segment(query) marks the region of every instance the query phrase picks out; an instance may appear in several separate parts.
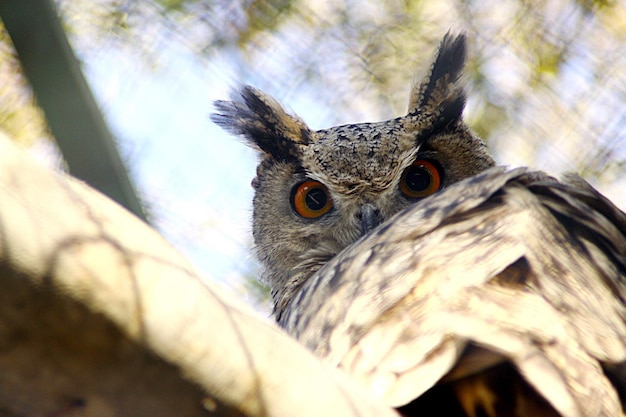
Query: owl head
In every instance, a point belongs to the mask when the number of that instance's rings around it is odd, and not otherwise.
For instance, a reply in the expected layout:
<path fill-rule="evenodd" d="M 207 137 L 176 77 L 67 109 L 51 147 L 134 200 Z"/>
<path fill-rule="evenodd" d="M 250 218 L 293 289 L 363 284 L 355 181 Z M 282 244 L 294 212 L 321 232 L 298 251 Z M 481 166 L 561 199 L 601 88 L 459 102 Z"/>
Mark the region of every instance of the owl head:
<path fill-rule="evenodd" d="M 244 136 L 249 144 L 259 151 L 260 161 L 253 184 L 255 191 L 253 215 L 253 232 L 257 255 L 264 268 L 265 278 L 270 284 L 277 319 L 294 294 L 311 275 L 342 250 L 397 213 L 453 183 L 495 165 L 483 142 L 471 132 L 462 119 L 465 102 L 464 86 L 461 78 L 466 56 L 466 41 L 464 35 L 453 36 L 447 33 L 441 43 L 429 73 L 411 89 L 407 115 L 376 123 L 349 124 L 316 131 L 312 130 L 299 118 L 286 112 L 277 101 L 248 85 L 235 93 L 232 101 L 217 101 L 213 121 L 233 133 Z"/>

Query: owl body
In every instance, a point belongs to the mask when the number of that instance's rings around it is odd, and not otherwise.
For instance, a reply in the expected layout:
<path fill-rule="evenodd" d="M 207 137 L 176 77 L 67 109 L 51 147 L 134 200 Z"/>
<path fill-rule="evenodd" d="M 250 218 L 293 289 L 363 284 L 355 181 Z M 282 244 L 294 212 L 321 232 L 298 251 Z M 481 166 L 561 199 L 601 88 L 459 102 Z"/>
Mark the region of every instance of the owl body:
<path fill-rule="evenodd" d="M 411 91 L 408 112 L 405 116 L 383 122 L 354 124 L 313 131 L 300 119 L 287 113 L 276 101 L 251 87 L 244 87 L 231 102 L 216 102 L 218 113 L 212 119 L 232 132 L 245 136 L 252 146 L 258 149 L 261 159 L 253 185 L 255 189 L 253 220 L 253 233 L 258 257 L 264 268 L 266 281 L 270 283 L 275 315 L 279 321 L 283 311 L 297 290 L 312 274 L 341 251 L 376 226 L 407 207 L 461 179 L 466 178 L 494 165 L 483 142 L 472 133 L 462 120 L 465 97 L 461 76 L 466 54 L 465 37 L 446 35 L 429 72 Z M 308 182 L 319 184 L 318 198 L 326 199 L 332 207 L 318 216 L 299 213 L 294 200 L 298 186 Z M 429 164 L 425 169 L 411 167 L 419 160 Z"/>
<path fill-rule="evenodd" d="M 404 416 L 555 416 L 568 417 L 623 416 L 626 411 L 626 215 L 577 176 L 560 182 L 544 173 L 520 169 L 508 171 L 495 166 L 482 141 L 470 131 L 461 118 L 465 100 L 461 74 L 465 58 L 465 37 L 445 35 L 428 74 L 411 91 L 407 115 L 377 123 L 354 124 L 313 131 L 300 119 L 287 113 L 275 100 L 247 86 L 229 102 L 218 102 L 214 122 L 243 137 L 258 150 L 261 159 L 254 182 L 253 231 L 256 249 L 271 288 L 275 318 L 283 328 L 326 362 L 340 368 Z"/>

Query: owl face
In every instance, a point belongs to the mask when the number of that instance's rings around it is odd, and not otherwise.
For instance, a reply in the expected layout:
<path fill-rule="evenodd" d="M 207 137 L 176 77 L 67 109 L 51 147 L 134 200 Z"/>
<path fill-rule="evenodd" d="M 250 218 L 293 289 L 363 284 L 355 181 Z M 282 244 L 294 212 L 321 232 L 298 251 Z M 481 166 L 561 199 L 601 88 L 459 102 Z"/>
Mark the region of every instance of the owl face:
<path fill-rule="evenodd" d="M 277 319 L 294 294 L 311 275 L 342 250 L 400 211 L 459 180 L 473 175 L 494 165 L 483 143 L 470 132 L 461 118 L 465 97 L 460 75 L 465 59 L 465 37 L 446 35 L 428 75 L 412 91 L 407 115 L 395 119 L 376 123 L 351 124 L 312 132 L 301 119 L 287 113 L 276 101 L 251 87 L 244 87 L 232 102 L 216 102 L 219 114 L 213 115 L 213 120 L 235 133 L 244 135 L 259 152 L 261 159 L 253 185 L 255 189 L 253 220 L 253 232 L 258 256 L 265 269 L 265 277 L 270 283 Z"/>

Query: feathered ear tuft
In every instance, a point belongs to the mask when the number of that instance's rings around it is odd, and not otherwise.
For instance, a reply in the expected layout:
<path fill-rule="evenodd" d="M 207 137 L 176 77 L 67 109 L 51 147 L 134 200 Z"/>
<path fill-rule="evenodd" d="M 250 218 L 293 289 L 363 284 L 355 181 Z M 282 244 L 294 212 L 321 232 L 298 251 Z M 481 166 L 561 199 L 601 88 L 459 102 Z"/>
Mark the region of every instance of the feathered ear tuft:
<path fill-rule="evenodd" d="M 417 85 L 412 89 L 408 111 L 409 115 L 420 113 L 429 116 L 435 116 L 437 124 L 442 123 L 446 124 L 460 117 L 465 104 L 465 95 L 464 86 L 461 78 L 466 59 L 466 35 L 460 34 L 455 36 L 448 32 L 440 44 L 436 57 L 431 67 L 430 73 Z"/>
<path fill-rule="evenodd" d="M 218 112 L 211 115 L 212 122 L 233 133 L 245 136 L 253 147 L 259 148 L 279 161 L 285 161 L 297 159 L 299 154 L 298 145 L 307 145 L 310 140 L 311 132 L 304 122 L 297 117 L 289 115 L 277 101 L 251 86 L 245 86 L 240 91 L 232 93 L 232 101 L 216 101 L 214 104 Z"/>

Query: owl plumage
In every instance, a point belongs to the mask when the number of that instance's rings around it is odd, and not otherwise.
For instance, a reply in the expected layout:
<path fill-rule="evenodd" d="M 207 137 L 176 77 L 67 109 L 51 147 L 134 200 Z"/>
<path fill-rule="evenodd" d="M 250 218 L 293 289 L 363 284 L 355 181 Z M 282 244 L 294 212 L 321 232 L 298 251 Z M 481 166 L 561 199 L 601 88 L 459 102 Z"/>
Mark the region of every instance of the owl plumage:
<path fill-rule="evenodd" d="M 312 132 L 303 121 L 285 112 L 276 101 L 247 86 L 230 102 L 217 102 L 216 123 L 244 137 L 262 156 L 255 181 L 253 229 L 257 253 L 271 287 L 276 319 L 288 332 L 330 364 L 340 367 L 403 415 L 494 416 L 618 416 L 624 413 L 626 390 L 626 215 L 579 178 L 571 175 L 562 183 L 541 172 L 496 168 L 484 145 L 461 120 L 465 97 L 461 75 L 466 55 L 465 36 L 445 36 L 428 75 L 411 90 L 408 114 L 389 121 L 341 126 Z"/>

